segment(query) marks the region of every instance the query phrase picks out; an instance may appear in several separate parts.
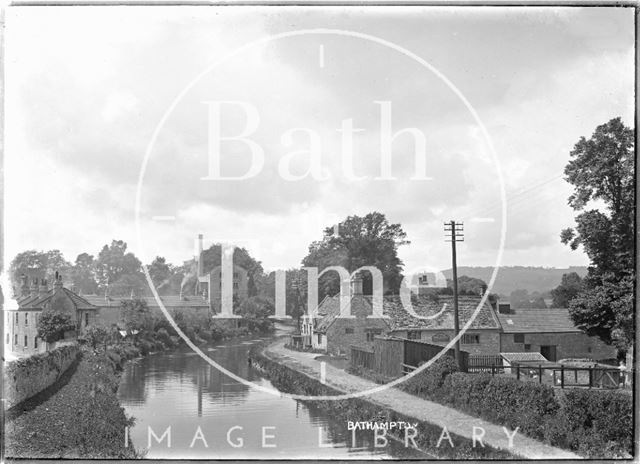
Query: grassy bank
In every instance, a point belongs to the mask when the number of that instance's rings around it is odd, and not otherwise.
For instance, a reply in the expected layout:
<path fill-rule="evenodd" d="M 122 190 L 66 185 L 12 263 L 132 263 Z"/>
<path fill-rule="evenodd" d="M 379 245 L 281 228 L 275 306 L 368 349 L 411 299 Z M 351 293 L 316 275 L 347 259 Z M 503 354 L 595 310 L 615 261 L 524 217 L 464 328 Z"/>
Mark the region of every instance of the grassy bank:
<path fill-rule="evenodd" d="M 347 432 L 347 421 L 401 421 L 419 424 L 417 428 L 418 434 L 415 439 L 417 447 L 423 452 L 439 459 L 518 459 L 512 453 L 487 446 L 483 447 L 474 447 L 471 440 L 454 434 L 450 436 L 455 447 L 451 447 L 445 438 L 440 447 L 435 446 L 443 432 L 441 427 L 393 411 L 365 399 L 356 398 L 345 400 L 308 401 L 315 407 L 321 408 L 335 419 L 336 427 L 343 428 L 334 432 L 343 436 L 349 436 L 351 432 Z M 342 393 L 300 372 L 272 361 L 261 353 L 262 347 L 252 347 L 250 355 L 254 365 L 262 369 L 273 385 L 281 391 L 289 393 L 307 395 L 337 395 Z M 399 441 L 404 442 L 404 431 L 393 431 L 388 434 Z"/>
<path fill-rule="evenodd" d="M 70 380 L 46 400 L 29 410 L 7 422 L 5 429 L 6 456 L 12 458 L 97 458 L 130 459 L 139 457 L 132 445 L 125 446 L 125 427 L 133 426 L 133 418 L 127 417 L 116 396 L 119 380 L 117 370 L 119 366 L 103 353 L 93 353 L 86 350 Z"/>
<path fill-rule="evenodd" d="M 448 406 L 499 425 L 504 425 L 512 429 L 519 428 L 520 433 L 553 446 L 569 450 L 591 459 L 611 459 L 630 458 L 633 454 L 633 400 L 630 392 L 622 390 L 570 389 L 562 390 L 534 382 L 521 381 L 509 376 L 492 376 L 488 374 L 473 374 L 458 372 L 455 362 L 450 358 L 444 357 L 422 372 L 398 386 L 401 390 L 421 398 Z M 349 368 L 349 373 L 383 384 L 391 380 L 365 368 Z"/>

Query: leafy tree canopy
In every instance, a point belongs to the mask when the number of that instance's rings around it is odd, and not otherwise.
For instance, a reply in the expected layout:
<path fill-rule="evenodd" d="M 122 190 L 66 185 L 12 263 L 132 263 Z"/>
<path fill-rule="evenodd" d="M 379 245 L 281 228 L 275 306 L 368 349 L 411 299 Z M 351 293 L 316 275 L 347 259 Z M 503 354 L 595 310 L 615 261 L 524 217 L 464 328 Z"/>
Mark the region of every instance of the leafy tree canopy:
<path fill-rule="evenodd" d="M 18 254 L 11 262 L 9 272 L 12 285 L 17 295 L 21 285 L 21 275 L 27 276 L 30 280 L 36 278 L 40 279 L 45 278 L 52 283 L 56 270 L 65 275 L 71 267 L 71 263 L 67 261 L 59 250 L 40 251 L 32 250 L 28 250 Z"/>
<path fill-rule="evenodd" d="M 576 272 L 572 272 L 563 275 L 562 280 L 560 285 L 551 291 L 554 307 L 561 308 L 569 308 L 569 302 L 579 294 L 582 289 L 582 279 Z"/>
<path fill-rule="evenodd" d="M 569 304 L 571 316 L 576 324 L 588 334 L 598 336 L 606 342 L 616 342 L 620 348 L 626 347 L 633 338 L 633 330 L 628 322 L 633 317 L 632 286 L 635 266 L 634 245 L 634 190 L 634 131 L 623 124 L 619 117 L 597 127 L 590 139 L 581 138 L 570 153 L 571 159 L 565 169 L 566 180 L 575 187 L 567 202 L 576 211 L 580 212 L 576 218 L 576 227 L 562 230 L 561 241 L 574 249 L 582 245 L 591 262 L 582 290 Z M 605 204 L 604 208 L 585 209 L 596 199 Z"/>
<path fill-rule="evenodd" d="M 325 227 L 323 239 L 312 243 L 309 247 L 309 252 L 302 262 L 303 266 L 315 266 L 321 271 L 325 268 L 331 266 L 342 266 L 351 272 L 362 266 L 375 266 L 380 270 L 383 276 L 385 288 L 388 292 L 397 293 L 402 279 L 402 270 L 403 264 L 397 253 L 398 248 L 402 245 L 410 243 L 406 238 L 406 234 L 400 224 L 391 224 L 383 213 L 373 212 L 362 217 L 354 215 L 348 217 L 338 225 L 338 234 L 334 234 L 334 226 Z M 319 284 L 319 296 L 338 293 L 340 288 L 338 276 L 333 272 L 321 277 Z M 372 285 L 369 273 L 364 273 L 363 281 L 365 293 L 370 293 Z"/>

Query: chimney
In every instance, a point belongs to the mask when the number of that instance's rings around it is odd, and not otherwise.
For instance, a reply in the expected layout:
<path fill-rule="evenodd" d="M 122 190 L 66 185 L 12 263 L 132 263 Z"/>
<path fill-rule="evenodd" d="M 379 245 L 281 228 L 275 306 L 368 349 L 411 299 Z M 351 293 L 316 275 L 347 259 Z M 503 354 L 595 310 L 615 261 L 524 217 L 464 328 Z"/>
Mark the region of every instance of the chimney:
<path fill-rule="evenodd" d="M 503 303 L 497 302 L 498 308 L 498 312 L 502 314 L 511 314 L 510 303 L 507 303 L 509 302 Z"/>
<path fill-rule="evenodd" d="M 20 280 L 21 278 L 20 297 L 25 297 L 29 295 L 29 289 L 27 276 L 23 274 L 21 274 Z"/>
<path fill-rule="evenodd" d="M 203 274 L 202 251 L 203 253 L 203 234 L 198 234 L 198 249 L 197 262 L 198 268 L 197 273 L 198 271 L 198 277 L 202 276 Z"/>
<path fill-rule="evenodd" d="M 31 283 L 30 290 L 30 296 L 34 297 L 38 295 L 38 278 L 33 278 Z"/>
<path fill-rule="evenodd" d="M 363 281 L 362 277 L 358 274 L 356 274 L 352 280 L 351 283 L 351 295 L 362 295 L 363 293 Z"/>
<path fill-rule="evenodd" d="M 62 288 L 63 287 L 62 276 L 58 273 L 60 272 L 56 271 L 55 274 L 54 280 L 53 287 L 54 292 Z"/>
<path fill-rule="evenodd" d="M 39 296 L 42 297 L 46 295 L 48 293 L 47 280 L 43 278 L 44 279 L 41 279 L 39 290 Z"/>

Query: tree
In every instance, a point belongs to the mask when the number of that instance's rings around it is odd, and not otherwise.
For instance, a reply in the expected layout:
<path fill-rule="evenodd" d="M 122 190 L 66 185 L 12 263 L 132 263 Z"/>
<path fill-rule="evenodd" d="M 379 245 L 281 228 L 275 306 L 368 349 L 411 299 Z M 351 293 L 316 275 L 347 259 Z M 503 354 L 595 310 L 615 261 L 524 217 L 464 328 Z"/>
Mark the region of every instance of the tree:
<path fill-rule="evenodd" d="M 96 279 L 95 264 L 94 256 L 87 253 L 82 253 L 77 256 L 74 266 L 71 269 L 71 277 L 75 291 L 85 294 L 96 294 L 98 286 Z"/>
<path fill-rule="evenodd" d="M 633 282 L 635 278 L 634 231 L 634 131 L 623 124 L 619 117 L 597 127 L 590 139 L 581 138 L 570 153 L 571 159 L 565 169 L 566 180 L 574 186 L 574 191 L 568 200 L 569 205 L 580 214 L 575 218 L 577 227 L 562 230 L 561 241 L 574 249 L 582 246 L 591 262 L 580 293 L 569 302 L 570 314 L 577 326 L 590 335 L 596 335 L 609 344 L 614 342 L 622 349 L 628 349 L 634 338 L 632 321 L 633 315 Z M 604 208 L 584 210 L 594 199 L 604 203 Z"/>
<path fill-rule="evenodd" d="M 104 328 L 99 326 L 93 326 L 86 328 L 82 337 L 94 350 L 98 347 L 102 345 L 105 350 L 106 348 L 106 344 L 108 340 L 110 335 L 108 331 Z"/>
<path fill-rule="evenodd" d="M 249 330 L 260 332 L 267 332 L 272 330 L 273 324 L 269 317 L 275 313 L 275 309 L 272 302 L 264 298 L 255 296 L 247 299 L 242 302 L 239 307 L 239 312 Z"/>
<path fill-rule="evenodd" d="M 169 285 L 174 274 L 173 267 L 169 264 L 166 263 L 166 259 L 163 257 L 157 256 L 148 267 L 149 274 L 157 290 L 161 290 Z"/>
<path fill-rule="evenodd" d="M 76 327 L 70 316 L 66 314 L 45 310 L 41 315 L 37 327 L 38 337 L 43 340 L 49 343 L 55 342 L 64 338 L 65 332 L 75 330 Z"/>
<path fill-rule="evenodd" d="M 124 275 L 134 275 L 141 276 L 141 263 L 132 252 L 127 252 L 127 244 L 121 240 L 112 240 L 111 245 L 104 245 L 97 258 L 95 267 L 98 282 L 101 288 L 105 288 L 117 281 Z"/>
<path fill-rule="evenodd" d="M 146 301 L 138 299 L 131 299 L 127 300 L 122 300 L 120 310 L 123 323 L 128 333 L 131 333 L 135 331 L 139 331 L 150 328 L 153 323 Z"/>
<path fill-rule="evenodd" d="M 11 262 L 9 272 L 12 285 L 16 293 L 21 285 L 21 276 L 25 274 L 30 280 L 36 278 L 41 279 L 45 278 L 49 281 L 53 281 L 53 277 L 57 271 L 63 275 L 67 274 L 71 267 L 71 263 L 67 262 L 60 250 L 50 250 L 45 252 L 33 250 L 28 250 L 18 254 Z"/>
<path fill-rule="evenodd" d="M 398 257 L 397 251 L 399 247 L 410 242 L 406 240 L 406 235 L 400 224 L 390 224 L 385 215 L 378 212 L 372 212 L 363 217 L 357 216 L 350 216 L 340 223 L 338 234 L 334 234 L 334 226 L 325 227 L 323 239 L 312 243 L 309 247 L 308 255 L 302 261 L 303 266 L 316 266 L 320 271 L 329 266 L 342 266 L 351 272 L 362 266 L 374 266 L 382 272 L 385 289 L 391 293 L 398 293 L 402 277 L 402 262 Z M 335 272 L 321 277 L 319 284 L 319 294 L 320 298 L 328 294 L 336 294 L 340 289 L 339 279 Z M 372 279 L 368 272 L 363 274 L 363 286 L 365 293 L 370 293 L 372 289 Z"/>
<path fill-rule="evenodd" d="M 459 295 L 482 296 L 489 286 L 482 280 L 464 275 L 459 277 L 458 278 L 458 289 Z M 447 288 L 453 289 L 453 279 L 447 279 Z M 452 294 L 452 291 L 445 291 L 441 293 Z"/>
<path fill-rule="evenodd" d="M 569 308 L 569 302 L 579 294 L 582 288 L 582 278 L 575 272 L 563 274 L 561 284 L 551 291 L 554 307 L 563 308 Z"/>

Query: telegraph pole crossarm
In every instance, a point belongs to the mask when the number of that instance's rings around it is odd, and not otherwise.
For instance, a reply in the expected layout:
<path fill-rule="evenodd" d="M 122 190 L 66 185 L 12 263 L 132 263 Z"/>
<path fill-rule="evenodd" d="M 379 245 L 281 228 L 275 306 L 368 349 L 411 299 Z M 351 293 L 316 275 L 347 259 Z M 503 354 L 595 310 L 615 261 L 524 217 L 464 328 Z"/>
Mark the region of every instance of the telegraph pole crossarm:
<path fill-rule="evenodd" d="M 453 220 L 444 223 L 444 229 L 446 234 L 447 241 L 451 242 L 452 252 L 452 273 L 453 285 L 454 307 L 454 337 L 457 337 L 459 333 L 459 312 L 458 289 L 457 263 L 456 250 L 456 242 L 460 242 L 464 241 L 464 236 L 462 233 L 464 229 L 463 223 Z M 458 339 L 455 344 L 454 347 L 456 362 L 460 370 L 462 370 L 460 350 L 460 340 Z"/>

